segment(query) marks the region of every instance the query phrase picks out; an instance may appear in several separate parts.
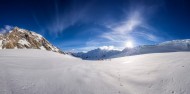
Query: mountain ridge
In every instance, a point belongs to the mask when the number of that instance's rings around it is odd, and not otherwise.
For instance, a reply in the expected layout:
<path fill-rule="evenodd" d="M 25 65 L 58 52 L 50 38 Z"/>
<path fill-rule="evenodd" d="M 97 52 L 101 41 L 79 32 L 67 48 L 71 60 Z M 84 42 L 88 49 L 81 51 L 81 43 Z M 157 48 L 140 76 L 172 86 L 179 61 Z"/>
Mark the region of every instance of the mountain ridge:
<path fill-rule="evenodd" d="M 7 32 L 5 33 L 0 34 L 0 49 L 38 49 L 51 51 L 61 53 L 66 53 L 62 51 L 53 45 L 41 35 L 35 32 L 24 29 L 17 27 L 15 27 L 13 28 Z"/>
<path fill-rule="evenodd" d="M 82 52 L 76 53 L 71 54 L 76 57 L 83 58 L 81 59 L 94 60 L 99 60 L 115 58 L 119 57 L 135 55 L 145 54 L 154 53 L 158 53 L 171 52 L 186 51 L 190 51 L 190 39 L 185 39 L 181 40 L 176 40 L 168 41 L 153 45 L 143 45 L 132 48 L 125 48 L 121 51 L 112 50 L 106 50 L 106 51 L 102 49 L 97 48 L 97 49 L 89 51 L 86 53 L 80 53 Z M 114 52 L 115 51 L 115 53 L 110 53 L 113 52 Z M 98 49 L 100 50 L 97 50 Z"/>

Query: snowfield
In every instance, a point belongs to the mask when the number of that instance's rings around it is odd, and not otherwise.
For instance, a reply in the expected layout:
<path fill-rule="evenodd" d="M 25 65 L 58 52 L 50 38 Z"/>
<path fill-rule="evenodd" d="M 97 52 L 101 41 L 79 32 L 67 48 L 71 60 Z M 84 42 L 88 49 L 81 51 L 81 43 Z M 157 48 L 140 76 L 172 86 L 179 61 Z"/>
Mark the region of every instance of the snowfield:
<path fill-rule="evenodd" d="M 130 56 L 119 58 L 112 59 L 101 61 L 91 61 L 83 60 L 70 56 L 48 51 L 41 50 L 23 49 L 17 50 L 11 49 L 13 50 L 0 50 L 0 94 L 190 94 L 190 52 L 159 53 Z"/>

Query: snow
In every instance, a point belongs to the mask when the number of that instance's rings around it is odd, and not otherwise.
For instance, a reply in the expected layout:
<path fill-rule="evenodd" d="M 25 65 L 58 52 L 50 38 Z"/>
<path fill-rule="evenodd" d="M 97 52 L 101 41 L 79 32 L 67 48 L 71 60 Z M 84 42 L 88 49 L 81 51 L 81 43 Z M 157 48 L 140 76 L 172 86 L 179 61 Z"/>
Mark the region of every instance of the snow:
<path fill-rule="evenodd" d="M 40 48 L 41 50 L 45 50 L 47 49 L 43 46 L 41 46 Z"/>
<path fill-rule="evenodd" d="M 36 40 L 39 41 L 43 38 L 43 36 L 32 31 L 31 32 L 33 36 L 36 36 Z"/>
<path fill-rule="evenodd" d="M 9 33 L 13 32 L 14 31 L 10 30 Z"/>
<path fill-rule="evenodd" d="M 18 28 L 18 31 L 22 33 L 25 33 L 25 29 L 22 29 Z"/>
<path fill-rule="evenodd" d="M 12 49 L 18 49 L 17 46 Z"/>
<path fill-rule="evenodd" d="M 24 45 L 30 46 L 30 44 L 27 40 L 23 38 L 24 39 L 20 39 L 18 42 L 19 44 Z"/>
<path fill-rule="evenodd" d="M 78 58 L 49 51 L 29 49 L 21 49 L 13 50 L 7 49 L 5 50 L 0 50 L 0 94 L 190 94 L 190 78 L 189 74 L 190 68 L 190 52 L 182 52 L 162 53 L 158 53 L 142 55 L 130 56 L 101 61 L 94 61 L 82 60 Z"/>
<path fill-rule="evenodd" d="M 2 49 L 3 44 L 3 40 L 0 40 L 0 49 Z"/>
<path fill-rule="evenodd" d="M 52 50 L 53 51 L 58 52 L 59 50 L 59 49 L 52 45 L 48 42 L 47 46 L 48 44 L 48 48 L 49 46 Z"/>

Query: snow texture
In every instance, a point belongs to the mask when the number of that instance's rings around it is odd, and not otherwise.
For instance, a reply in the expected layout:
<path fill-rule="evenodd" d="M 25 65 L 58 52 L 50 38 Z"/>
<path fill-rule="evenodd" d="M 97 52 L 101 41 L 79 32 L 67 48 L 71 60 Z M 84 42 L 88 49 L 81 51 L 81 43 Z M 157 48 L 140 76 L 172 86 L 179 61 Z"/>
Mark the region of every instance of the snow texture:
<path fill-rule="evenodd" d="M 42 46 L 39 48 L 42 50 L 47 50 Z"/>
<path fill-rule="evenodd" d="M 20 39 L 18 42 L 19 44 L 24 45 L 30 46 L 31 45 L 27 40 L 23 38 L 24 39 Z"/>
<path fill-rule="evenodd" d="M 132 56 L 128 56 L 120 58 L 116 58 L 111 60 L 94 61 L 82 60 L 71 56 L 43 50 L 21 49 L 14 50 L 14 49 L 0 50 L 0 94 L 190 94 L 190 78 L 189 74 L 190 68 L 190 52 L 183 52 L 161 53 L 148 54 Z"/>
<path fill-rule="evenodd" d="M 3 44 L 3 40 L 0 40 L 0 49 L 2 49 Z"/>

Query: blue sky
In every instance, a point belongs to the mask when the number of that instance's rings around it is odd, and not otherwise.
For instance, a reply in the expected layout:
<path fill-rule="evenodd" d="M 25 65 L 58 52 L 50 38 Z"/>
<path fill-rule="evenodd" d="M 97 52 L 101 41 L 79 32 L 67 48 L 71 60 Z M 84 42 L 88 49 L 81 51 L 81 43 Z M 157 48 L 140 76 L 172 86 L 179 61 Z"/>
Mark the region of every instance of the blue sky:
<path fill-rule="evenodd" d="M 131 42 L 134 46 L 148 44 L 154 44 L 165 41 L 177 39 L 186 39 L 190 38 L 190 2 L 187 0 L 1 0 L 0 7 L 0 13 L 1 11 L 0 20 L 0 30 L 4 29 L 7 26 L 17 26 L 26 29 L 34 31 L 41 34 L 51 42 L 51 43 L 65 51 L 87 51 L 96 48 L 101 47 L 105 47 L 113 49 L 123 49 Z"/>

